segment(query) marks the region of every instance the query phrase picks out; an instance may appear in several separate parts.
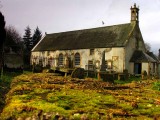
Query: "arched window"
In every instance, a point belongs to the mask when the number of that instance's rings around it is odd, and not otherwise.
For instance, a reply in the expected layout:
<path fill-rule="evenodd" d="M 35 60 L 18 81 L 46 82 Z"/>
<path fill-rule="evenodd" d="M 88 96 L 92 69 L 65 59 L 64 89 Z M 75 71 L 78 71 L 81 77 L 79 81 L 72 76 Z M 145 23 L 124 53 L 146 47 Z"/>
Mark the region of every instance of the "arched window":
<path fill-rule="evenodd" d="M 60 55 L 59 53 L 58 65 L 63 66 L 63 62 L 64 58 L 62 52 Z"/>
<path fill-rule="evenodd" d="M 80 64 L 80 55 L 81 54 L 77 53 L 75 55 L 75 66 L 81 65 Z"/>

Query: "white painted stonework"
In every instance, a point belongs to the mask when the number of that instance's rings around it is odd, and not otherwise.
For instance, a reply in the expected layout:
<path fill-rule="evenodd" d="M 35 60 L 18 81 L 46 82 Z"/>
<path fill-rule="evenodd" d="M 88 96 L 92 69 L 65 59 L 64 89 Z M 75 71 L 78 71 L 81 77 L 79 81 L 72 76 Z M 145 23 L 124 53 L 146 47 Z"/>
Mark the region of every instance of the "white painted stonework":
<path fill-rule="evenodd" d="M 73 59 L 73 66 L 76 67 L 80 67 L 86 69 L 87 69 L 88 62 L 89 60 L 93 61 L 93 65 L 95 66 L 95 70 L 101 69 L 100 68 L 102 64 L 102 52 L 105 51 L 105 61 L 108 61 L 108 63 L 106 63 L 109 67 L 111 69 L 118 72 L 123 72 L 124 66 L 124 49 L 123 47 L 121 48 L 100 48 L 94 49 L 94 54 L 92 55 L 90 55 L 90 49 L 86 49 L 72 50 L 62 50 L 50 51 L 36 52 L 32 52 L 31 59 L 31 63 L 40 64 L 40 62 L 42 63 L 43 67 L 44 67 L 49 64 L 50 64 L 51 67 L 58 67 L 58 60 L 59 54 L 63 54 L 64 58 L 63 63 L 65 64 L 62 66 L 59 67 L 65 67 L 66 63 L 67 57 L 71 57 L 69 58 Z M 74 64 L 74 55 L 77 53 L 81 54 L 80 55 L 80 65 L 76 66 Z"/>

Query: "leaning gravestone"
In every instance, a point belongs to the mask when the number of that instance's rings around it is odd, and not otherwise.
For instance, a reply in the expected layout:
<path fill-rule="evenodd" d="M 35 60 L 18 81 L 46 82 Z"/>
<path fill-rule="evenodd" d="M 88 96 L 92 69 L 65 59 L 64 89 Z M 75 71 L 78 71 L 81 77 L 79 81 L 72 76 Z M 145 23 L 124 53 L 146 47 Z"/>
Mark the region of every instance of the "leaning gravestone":
<path fill-rule="evenodd" d="M 76 78 L 83 79 L 84 77 L 84 73 L 85 73 L 83 68 L 75 68 L 72 73 L 71 76 L 72 78 Z"/>

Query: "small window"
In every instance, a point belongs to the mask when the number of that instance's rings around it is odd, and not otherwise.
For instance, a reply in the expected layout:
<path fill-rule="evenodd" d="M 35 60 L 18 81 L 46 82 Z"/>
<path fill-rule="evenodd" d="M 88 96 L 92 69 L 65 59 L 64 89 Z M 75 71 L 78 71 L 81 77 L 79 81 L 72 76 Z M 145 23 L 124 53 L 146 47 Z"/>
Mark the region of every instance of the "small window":
<path fill-rule="evenodd" d="M 93 65 L 93 61 L 91 60 L 89 60 L 88 63 L 88 65 Z"/>
<path fill-rule="evenodd" d="M 94 61 L 90 60 L 88 62 L 88 70 L 93 70 L 94 68 L 93 62 Z"/>
<path fill-rule="evenodd" d="M 90 55 L 94 55 L 94 49 L 90 49 Z"/>
<path fill-rule="evenodd" d="M 81 65 L 80 64 L 80 55 L 81 54 L 77 53 L 75 55 L 75 66 Z"/>
<path fill-rule="evenodd" d="M 59 61 L 58 62 L 60 66 L 63 66 L 63 61 L 64 57 L 63 59 L 63 54 L 59 54 Z"/>

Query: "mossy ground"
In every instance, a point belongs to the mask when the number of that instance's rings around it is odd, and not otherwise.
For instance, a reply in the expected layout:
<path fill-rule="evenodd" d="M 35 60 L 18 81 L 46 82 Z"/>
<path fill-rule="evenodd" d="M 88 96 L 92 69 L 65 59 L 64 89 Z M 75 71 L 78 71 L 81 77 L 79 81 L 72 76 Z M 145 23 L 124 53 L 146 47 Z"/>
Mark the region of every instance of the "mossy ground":
<path fill-rule="evenodd" d="M 19 117 L 24 118 L 28 117 L 32 118 L 39 115 L 40 111 L 42 111 L 41 115 L 47 114 L 50 115 L 50 119 L 53 119 L 57 114 L 67 119 L 72 120 L 89 119 L 93 120 L 118 119 L 134 120 L 136 119 L 141 120 L 145 119 L 147 120 L 151 120 L 155 117 L 159 118 L 160 104 L 160 92 L 156 89 L 158 85 L 158 80 L 149 80 L 139 81 L 137 80 L 133 82 L 120 84 L 112 84 L 105 82 L 99 81 L 95 79 L 87 78 L 82 80 L 78 79 L 74 79 L 69 77 L 56 76 L 50 73 L 39 73 L 35 74 L 25 74 L 18 76 L 14 78 L 11 84 L 11 89 L 6 96 L 6 105 L 0 117 L 2 119 L 18 119 Z"/>
<path fill-rule="evenodd" d="M 12 79 L 16 76 L 20 74 L 21 73 L 4 73 L 3 76 L 0 77 L 0 112 L 1 112 L 5 104 L 5 94 L 8 94 L 6 93 L 10 90 L 10 86 Z"/>

